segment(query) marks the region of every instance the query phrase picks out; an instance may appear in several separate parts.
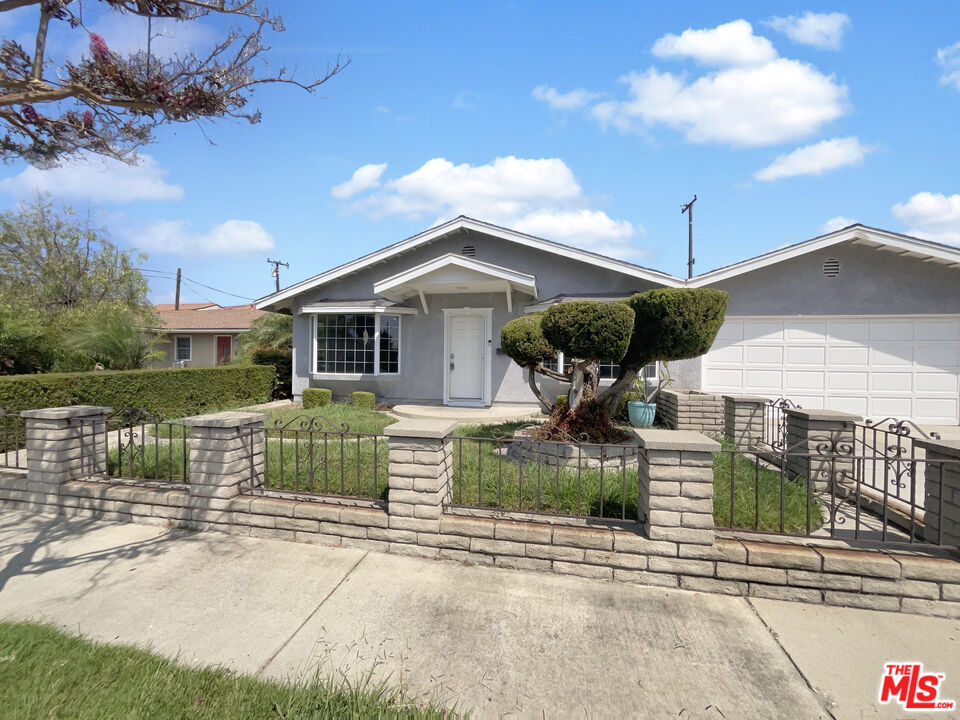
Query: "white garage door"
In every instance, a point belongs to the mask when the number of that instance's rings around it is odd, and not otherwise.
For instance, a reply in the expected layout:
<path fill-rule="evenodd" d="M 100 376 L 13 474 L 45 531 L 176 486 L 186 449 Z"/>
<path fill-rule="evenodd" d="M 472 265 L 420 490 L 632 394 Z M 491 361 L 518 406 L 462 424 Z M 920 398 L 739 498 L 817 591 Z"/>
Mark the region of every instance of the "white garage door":
<path fill-rule="evenodd" d="M 960 316 L 920 317 L 900 316 L 896 317 L 805 317 L 727 318 L 703 364 L 703 386 L 706 391 L 791 398 L 807 409 L 829 409 L 856 413 L 875 420 L 892 417 L 926 423 L 956 424 L 960 416 Z"/>

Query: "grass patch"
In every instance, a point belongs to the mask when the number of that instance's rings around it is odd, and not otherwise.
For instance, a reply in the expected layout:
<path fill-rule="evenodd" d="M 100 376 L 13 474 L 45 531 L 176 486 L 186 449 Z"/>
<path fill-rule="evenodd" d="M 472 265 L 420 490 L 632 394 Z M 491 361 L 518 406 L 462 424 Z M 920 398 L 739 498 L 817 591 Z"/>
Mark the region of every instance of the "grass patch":
<path fill-rule="evenodd" d="M 779 471 L 772 470 L 753 455 L 734 451 L 734 445 L 728 441 L 722 440 L 723 451 L 714 454 L 714 520 L 717 527 L 805 534 L 807 530 L 807 512 L 809 508 L 810 532 L 819 529 L 821 525 L 820 506 L 812 490 L 808 501 L 806 481 L 802 479 L 790 479 L 785 473 L 782 479 Z M 731 519 L 731 457 L 734 457 L 733 494 L 733 515 Z M 783 527 L 780 523 L 781 495 L 783 500 Z"/>
<path fill-rule="evenodd" d="M 438 706 L 412 703 L 397 689 L 367 681 L 352 687 L 347 681 L 318 679 L 300 684 L 269 682 L 215 668 L 191 668 L 148 652 L 124 646 L 111 646 L 69 636 L 42 625 L 0 622 L 0 718 L 68 718 L 72 720 L 124 720 L 138 718 L 157 720 L 229 720 L 275 718 L 448 718 Z"/>
<path fill-rule="evenodd" d="M 515 430 L 531 423 L 524 421 L 484 425 L 464 426 L 456 429 L 453 450 L 453 504 L 531 512 L 539 512 L 592 517 L 636 519 L 638 511 L 638 487 L 636 465 L 607 465 L 602 472 L 599 468 L 560 467 L 529 460 L 519 462 L 504 454 L 510 443 L 498 443 L 495 438 L 512 437 Z"/>
<path fill-rule="evenodd" d="M 156 437 L 147 437 L 143 446 L 138 443 L 134 446 L 125 446 L 122 450 L 114 446 L 107 454 L 107 475 L 114 477 L 130 477 L 178 482 L 186 482 L 189 476 L 188 445 L 185 449 L 183 440 L 175 439 L 169 442 L 157 442 Z"/>

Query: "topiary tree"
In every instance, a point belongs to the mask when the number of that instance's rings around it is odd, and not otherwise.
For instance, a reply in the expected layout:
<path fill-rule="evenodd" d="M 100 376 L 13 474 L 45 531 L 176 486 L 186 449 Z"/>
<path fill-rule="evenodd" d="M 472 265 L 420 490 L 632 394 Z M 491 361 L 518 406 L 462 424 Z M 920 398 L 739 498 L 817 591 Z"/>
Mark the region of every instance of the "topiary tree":
<path fill-rule="evenodd" d="M 729 294 L 712 288 L 663 288 L 636 294 L 621 303 L 630 307 L 634 314 L 634 325 L 628 347 L 620 362 L 620 372 L 614 383 L 597 398 L 611 418 L 621 396 L 630 387 L 640 370 L 649 363 L 657 361 L 663 362 L 699 357 L 710 349 L 723 322 Z"/>
<path fill-rule="evenodd" d="M 528 381 L 535 395 L 550 411 L 554 407 L 541 393 L 534 380 L 534 371 L 572 384 L 567 401 L 571 411 L 576 411 L 583 399 L 585 388 L 596 392 L 599 360 L 619 359 L 627 349 L 633 324 L 633 311 L 627 305 L 598 302 L 571 302 L 553 306 L 543 313 L 516 319 L 506 324 L 501 332 L 501 346 L 506 354 L 528 371 Z M 563 352 L 572 362 L 573 369 L 570 376 L 543 368 L 543 362 L 554 357 L 557 352 Z"/>
<path fill-rule="evenodd" d="M 515 319 L 506 324 L 501 331 L 501 346 L 506 354 L 527 370 L 530 387 L 542 404 L 552 412 L 556 407 L 545 398 L 536 384 L 534 372 L 570 383 L 569 410 L 575 414 L 582 404 L 585 390 L 597 391 L 597 366 L 600 361 L 619 361 L 620 372 L 613 384 L 598 395 L 590 410 L 595 415 L 597 405 L 608 420 L 614 417 L 621 399 L 644 366 L 655 361 L 664 362 L 696 357 L 709 350 L 723 321 L 728 297 L 726 293 L 711 288 L 677 289 L 668 288 L 639 293 L 626 300 L 613 303 L 593 302 L 574 302 L 555 305 L 545 312 Z M 569 375 L 547 369 L 542 363 L 554 357 L 559 350 L 572 360 L 573 369 Z"/>

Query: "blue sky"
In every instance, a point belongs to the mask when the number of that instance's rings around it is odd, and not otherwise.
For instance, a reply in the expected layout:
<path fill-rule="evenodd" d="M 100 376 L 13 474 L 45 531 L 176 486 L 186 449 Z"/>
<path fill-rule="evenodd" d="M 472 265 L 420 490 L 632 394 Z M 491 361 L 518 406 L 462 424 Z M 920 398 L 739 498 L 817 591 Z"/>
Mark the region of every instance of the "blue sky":
<path fill-rule="evenodd" d="M 9 208 L 38 186 L 76 207 L 95 205 L 118 243 L 147 250 L 153 299 L 172 300 L 173 281 L 163 275 L 181 266 L 186 277 L 242 297 L 260 297 L 273 289 L 268 256 L 291 263 L 281 276 L 286 285 L 394 242 L 462 213 L 684 276 L 687 224 L 679 209 L 694 193 L 697 273 L 817 235 L 830 226 L 854 221 L 960 245 L 960 8 L 950 0 L 917 5 L 895 2 L 808 4 L 708 2 L 668 3 L 273 3 L 270 8 L 283 16 L 288 32 L 269 37 L 274 64 L 294 68 L 301 79 L 320 74 L 341 50 L 352 64 L 312 96 L 289 87 L 266 87 L 254 98 L 264 117 L 258 126 L 228 120 L 201 130 L 191 126 L 163 130 L 136 168 L 80 161 L 46 173 L 11 164 L 0 171 L 0 203 Z M 135 46 L 144 32 L 138 21 L 108 15 L 89 22 L 114 49 Z M 206 45 L 217 28 L 171 26 L 167 51 Z M 33 9 L 3 20 L 3 34 L 27 39 Z M 80 30 L 54 36 L 63 53 L 82 52 L 87 38 Z M 210 289 L 186 287 L 184 300 L 241 301 Z"/>

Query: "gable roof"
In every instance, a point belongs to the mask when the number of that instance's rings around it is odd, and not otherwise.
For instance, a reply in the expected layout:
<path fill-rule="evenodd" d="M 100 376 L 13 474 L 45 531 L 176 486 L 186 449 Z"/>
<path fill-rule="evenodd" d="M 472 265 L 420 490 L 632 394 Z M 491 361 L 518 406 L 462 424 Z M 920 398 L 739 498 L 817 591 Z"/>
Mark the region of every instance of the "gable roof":
<path fill-rule="evenodd" d="M 203 305 L 199 307 L 191 307 L 181 304 L 181 310 L 160 310 L 158 305 L 157 315 L 160 319 L 161 327 L 168 332 L 187 331 L 202 331 L 221 330 L 240 331 L 248 329 L 253 321 L 265 314 L 249 304 L 226 307 Z"/>
<path fill-rule="evenodd" d="M 202 302 L 200 303 L 180 303 L 179 308 L 181 310 L 196 310 L 208 308 L 219 308 L 220 306 L 210 302 Z M 177 309 L 174 303 L 161 303 L 153 305 L 156 312 L 165 312 Z"/>
<path fill-rule="evenodd" d="M 833 232 L 791 245 L 696 276 L 683 284 L 688 287 L 702 287 L 809 253 L 846 242 L 892 252 L 900 256 L 922 259 L 926 261 L 960 269 L 960 248 L 859 224 L 855 224 Z"/>
<path fill-rule="evenodd" d="M 684 281 L 671 275 L 627 262 L 498 226 L 461 215 L 454 219 L 372 253 L 290 286 L 256 301 L 255 306 L 259 309 L 270 309 L 296 295 L 379 262 L 429 243 L 457 230 L 467 229 L 572 259 L 619 272 L 670 287 L 681 287 Z"/>

